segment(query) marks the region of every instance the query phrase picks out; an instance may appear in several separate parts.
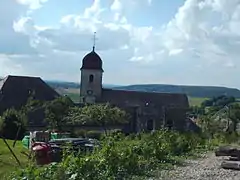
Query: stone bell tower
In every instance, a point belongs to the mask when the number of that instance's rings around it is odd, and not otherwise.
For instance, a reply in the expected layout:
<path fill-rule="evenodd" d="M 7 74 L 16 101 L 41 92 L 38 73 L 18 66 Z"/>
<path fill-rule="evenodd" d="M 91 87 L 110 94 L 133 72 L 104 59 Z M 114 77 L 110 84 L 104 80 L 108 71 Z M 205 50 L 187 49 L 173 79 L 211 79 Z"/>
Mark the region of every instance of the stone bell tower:
<path fill-rule="evenodd" d="M 92 51 L 85 56 L 82 61 L 81 74 L 80 93 L 80 102 L 85 103 L 95 103 L 96 100 L 100 98 L 101 98 L 102 90 L 102 82 L 103 72 L 102 65 L 102 61 L 100 57 L 95 51 L 95 32 L 94 35 L 94 43 Z"/>

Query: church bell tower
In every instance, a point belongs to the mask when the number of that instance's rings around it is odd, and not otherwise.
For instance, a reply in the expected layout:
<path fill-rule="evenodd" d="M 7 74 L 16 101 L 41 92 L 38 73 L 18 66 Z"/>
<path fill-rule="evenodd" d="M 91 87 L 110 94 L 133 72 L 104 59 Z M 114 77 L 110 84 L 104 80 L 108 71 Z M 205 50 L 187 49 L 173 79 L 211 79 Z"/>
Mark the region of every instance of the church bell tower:
<path fill-rule="evenodd" d="M 97 99 L 101 98 L 102 90 L 102 82 L 103 72 L 102 65 L 102 61 L 100 57 L 95 51 L 95 34 L 97 33 L 94 33 L 94 42 L 92 51 L 85 56 L 82 61 L 81 73 L 80 92 L 80 102 L 85 103 L 95 103 Z"/>

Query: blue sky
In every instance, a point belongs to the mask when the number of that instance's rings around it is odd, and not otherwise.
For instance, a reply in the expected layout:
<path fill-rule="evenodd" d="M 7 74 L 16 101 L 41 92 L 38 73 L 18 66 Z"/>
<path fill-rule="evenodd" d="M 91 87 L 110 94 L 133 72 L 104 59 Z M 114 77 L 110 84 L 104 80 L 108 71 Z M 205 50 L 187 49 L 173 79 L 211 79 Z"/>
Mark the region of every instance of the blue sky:
<path fill-rule="evenodd" d="M 240 88 L 240 83 L 238 79 L 240 69 L 239 65 L 240 47 L 240 0 L 164 0 L 80 0 L 1 0 L 0 5 L 0 76 L 5 76 L 9 74 L 20 75 L 39 76 L 45 79 L 53 80 L 79 81 L 81 61 L 85 54 L 91 51 L 93 31 L 97 32 L 96 50 L 104 62 L 104 83 L 119 84 L 141 84 L 152 83 L 196 85 L 216 85 Z"/>

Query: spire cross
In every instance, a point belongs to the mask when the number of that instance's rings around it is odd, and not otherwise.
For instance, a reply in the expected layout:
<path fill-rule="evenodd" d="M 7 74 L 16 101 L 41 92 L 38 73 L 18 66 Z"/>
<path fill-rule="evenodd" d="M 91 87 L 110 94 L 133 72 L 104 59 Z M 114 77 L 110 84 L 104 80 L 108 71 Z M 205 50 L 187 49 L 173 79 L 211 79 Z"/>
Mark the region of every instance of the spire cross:
<path fill-rule="evenodd" d="M 93 39 L 93 52 L 95 49 L 97 37 L 96 39 L 96 32 L 94 32 Z"/>

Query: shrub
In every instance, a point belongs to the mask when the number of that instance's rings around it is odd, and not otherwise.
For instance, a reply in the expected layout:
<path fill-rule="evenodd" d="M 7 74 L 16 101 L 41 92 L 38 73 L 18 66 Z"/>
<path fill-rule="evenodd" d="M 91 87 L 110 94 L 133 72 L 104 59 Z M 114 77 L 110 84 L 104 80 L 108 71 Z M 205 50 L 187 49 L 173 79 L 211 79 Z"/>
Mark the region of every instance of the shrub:
<path fill-rule="evenodd" d="M 25 123 L 26 119 L 25 114 L 21 113 L 21 112 L 14 109 L 7 109 L 3 114 L 1 118 L 0 116 L 0 135 L 7 139 L 11 139 L 14 140 L 15 138 L 20 139 L 22 139 L 26 130 L 25 126 L 26 122 Z M 18 137 L 15 136 L 18 135 Z"/>
<path fill-rule="evenodd" d="M 103 139 L 101 149 L 96 149 L 92 154 L 88 154 L 85 156 L 78 156 L 76 157 L 71 154 L 65 157 L 61 163 L 47 166 L 40 168 L 34 167 L 30 167 L 22 171 L 13 174 L 11 178 L 19 179 L 23 179 L 23 178 L 31 180 L 35 177 L 35 179 L 78 179 L 93 180 L 116 179 L 127 179 L 133 176 L 143 175 L 154 169 L 159 165 L 165 163 L 175 163 L 174 157 L 183 155 L 199 149 L 203 149 L 209 147 L 213 140 L 209 140 L 200 135 L 189 133 L 181 134 L 177 132 L 162 131 L 158 131 L 151 134 L 140 134 L 136 136 L 126 137 L 119 133 L 115 133 Z"/>
<path fill-rule="evenodd" d="M 78 129 L 80 130 L 76 130 L 72 132 L 72 136 L 75 137 L 86 137 L 87 131 L 83 129 Z"/>
<path fill-rule="evenodd" d="M 99 141 L 100 137 L 101 139 L 102 133 L 101 131 L 87 131 L 86 133 L 86 137 L 91 138 L 98 139 Z"/>

